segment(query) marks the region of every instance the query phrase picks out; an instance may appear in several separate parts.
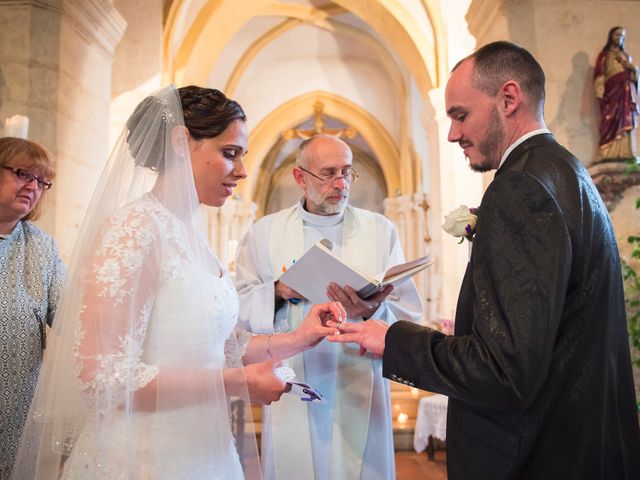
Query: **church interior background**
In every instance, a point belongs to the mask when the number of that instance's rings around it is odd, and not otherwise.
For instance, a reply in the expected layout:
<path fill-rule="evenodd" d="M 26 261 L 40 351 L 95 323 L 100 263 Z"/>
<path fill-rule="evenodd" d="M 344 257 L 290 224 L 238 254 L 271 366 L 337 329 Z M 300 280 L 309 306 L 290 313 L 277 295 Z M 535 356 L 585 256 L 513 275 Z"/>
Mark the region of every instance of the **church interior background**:
<path fill-rule="evenodd" d="M 459 147 L 447 142 L 448 122 L 444 108 L 444 86 L 454 63 L 488 41 L 506 39 L 521 44 L 534 54 L 547 74 L 546 122 L 559 141 L 583 161 L 601 181 L 623 254 L 628 251 L 626 236 L 637 233 L 640 223 L 634 200 L 640 196 L 637 178 L 621 175 L 619 169 L 593 164 L 597 148 L 599 114 L 592 81 L 594 60 L 606 41 L 608 29 L 618 24 L 627 27 L 626 52 L 640 57 L 640 1 L 541 0 L 0 0 L 0 121 L 16 114 L 29 116 L 29 138 L 46 146 L 58 159 L 58 176 L 39 226 L 57 239 L 63 258 L 68 259 L 95 184 L 127 116 L 140 99 L 170 82 L 180 86 L 194 84 L 218 88 L 241 103 L 247 113 L 250 136 L 246 165 L 249 176 L 223 208 L 208 210 L 210 242 L 220 258 L 231 264 L 234 249 L 249 224 L 258 217 L 292 204 L 299 194 L 290 173 L 299 139 L 313 131 L 330 131 L 350 143 L 361 179 L 352 189 L 352 203 L 385 214 L 398 226 L 407 258 L 430 254 L 436 263 L 415 279 L 425 304 L 424 323 L 433 325 L 454 316 L 457 293 L 468 258 L 468 249 L 440 229 L 444 214 L 460 205 L 476 206 L 493 175 L 471 173 Z M 412 394 L 396 390 L 395 409 L 411 408 L 401 399 Z"/>

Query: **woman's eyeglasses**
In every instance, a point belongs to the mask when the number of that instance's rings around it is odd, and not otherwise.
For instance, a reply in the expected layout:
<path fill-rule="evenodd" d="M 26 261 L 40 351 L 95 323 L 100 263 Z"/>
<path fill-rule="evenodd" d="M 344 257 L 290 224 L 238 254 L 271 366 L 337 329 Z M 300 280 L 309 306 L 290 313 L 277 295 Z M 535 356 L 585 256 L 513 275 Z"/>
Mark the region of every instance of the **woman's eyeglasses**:
<path fill-rule="evenodd" d="M 18 179 L 26 185 L 34 180 L 36 180 L 38 188 L 42 190 L 47 190 L 52 187 L 52 183 L 45 180 L 23 169 L 5 166 L 1 167 L 12 172 Z"/>

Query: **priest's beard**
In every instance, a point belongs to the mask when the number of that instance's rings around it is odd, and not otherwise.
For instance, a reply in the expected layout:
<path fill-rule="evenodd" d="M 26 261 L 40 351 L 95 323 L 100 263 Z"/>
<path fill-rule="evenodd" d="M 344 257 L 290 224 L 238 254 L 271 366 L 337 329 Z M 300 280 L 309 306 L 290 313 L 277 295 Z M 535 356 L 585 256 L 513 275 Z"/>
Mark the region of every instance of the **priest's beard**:
<path fill-rule="evenodd" d="M 500 117 L 496 108 L 492 113 L 489 126 L 486 134 L 478 144 L 478 150 L 482 157 L 479 163 L 475 164 L 470 163 L 470 168 L 477 172 L 484 172 L 498 168 L 500 161 L 500 146 L 502 145 L 505 135 L 504 129 L 500 121 Z"/>
<path fill-rule="evenodd" d="M 315 212 L 321 215 L 332 215 L 341 213 L 347 204 L 349 193 L 348 189 L 341 189 L 335 188 L 327 192 L 322 192 L 309 184 L 305 194 L 306 198 L 306 201 L 312 205 Z M 334 197 L 339 195 L 343 198 L 338 202 L 330 202 L 327 197 Z"/>

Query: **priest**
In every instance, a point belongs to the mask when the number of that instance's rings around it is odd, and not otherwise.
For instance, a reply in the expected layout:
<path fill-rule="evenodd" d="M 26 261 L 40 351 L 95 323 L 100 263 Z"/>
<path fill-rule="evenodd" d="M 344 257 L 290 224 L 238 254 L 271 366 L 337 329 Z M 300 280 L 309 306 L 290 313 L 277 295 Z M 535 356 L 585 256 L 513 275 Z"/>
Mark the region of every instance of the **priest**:
<path fill-rule="evenodd" d="M 358 176 L 352 166 L 352 152 L 346 143 L 334 136 L 319 133 L 299 145 L 293 176 L 304 196 L 292 207 L 262 218 L 252 226 L 239 246 L 236 260 L 237 286 L 240 298 L 239 324 L 253 332 L 275 334 L 295 329 L 311 305 L 300 294 L 278 280 L 282 272 L 319 240 L 326 239 L 332 243 L 332 252 L 363 272 L 373 275 L 405 261 L 395 226 L 382 215 L 348 205 L 349 191 Z M 313 478 L 317 480 L 352 479 L 395 479 L 395 471 L 389 383 L 382 376 L 380 359 L 369 355 L 359 356 L 359 348 L 323 342 L 314 348 L 283 362 L 294 370 L 298 380 L 311 384 L 324 395 L 324 403 L 306 403 L 291 395 L 286 395 L 276 404 L 263 408 L 262 454 L 265 479 Z M 399 319 L 417 322 L 421 316 L 422 304 L 412 280 L 395 287 L 389 286 L 373 296 L 363 300 L 350 286 L 333 283 L 325 286 L 328 298 L 344 304 L 350 321 L 359 322 L 373 317 L 391 323 Z"/>

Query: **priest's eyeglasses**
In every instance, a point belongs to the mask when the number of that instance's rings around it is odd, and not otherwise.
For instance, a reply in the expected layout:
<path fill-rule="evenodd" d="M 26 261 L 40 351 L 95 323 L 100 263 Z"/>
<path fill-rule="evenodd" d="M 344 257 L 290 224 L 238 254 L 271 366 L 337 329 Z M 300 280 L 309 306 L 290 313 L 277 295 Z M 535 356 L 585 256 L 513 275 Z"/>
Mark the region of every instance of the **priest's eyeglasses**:
<path fill-rule="evenodd" d="M 45 180 L 23 169 L 6 166 L 1 167 L 10 171 L 17 177 L 19 181 L 24 182 L 22 183 L 27 184 L 36 179 L 38 189 L 43 190 L 47 190 L 52 187 L 52 183 Z"/>
<path fill-rule="evenodd" d="M 337 180 L 344 179 L 348 183 L 353 184 L 357 182 L 358 176 L 357 172 L 351 167 L 346 167 L 340 170 L 336 169 L 327 169 L 327 173 L 322 175 L 318 175 L 298 165 L 297 168 L 309 174 L 322 182 L 331 182 Z"/>

